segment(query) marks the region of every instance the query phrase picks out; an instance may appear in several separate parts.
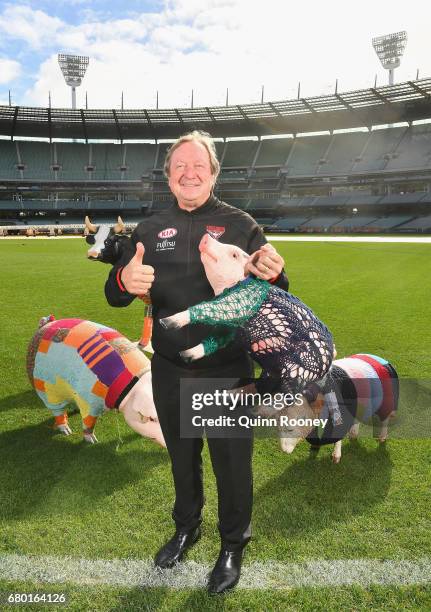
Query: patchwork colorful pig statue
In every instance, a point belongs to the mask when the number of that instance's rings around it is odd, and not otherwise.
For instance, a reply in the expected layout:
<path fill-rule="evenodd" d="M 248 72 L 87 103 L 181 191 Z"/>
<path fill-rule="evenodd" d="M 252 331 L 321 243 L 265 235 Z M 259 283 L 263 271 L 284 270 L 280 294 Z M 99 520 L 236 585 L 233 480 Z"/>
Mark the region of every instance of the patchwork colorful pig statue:
<path fill-rule="evenodd" d="M 106 410 L 118 408 L 131 428 L 144 437 L 151 438 L 161 446 L 165 445 L 153 401 L 151 379 L 150 361 L 141 350 L 118 331 L 94 322 L 74 318 L 57 320 L 51 315 L 42 319 L 36 332 L 29 345 L 27 355 L 27 372 L 32 385 L 41 399 L 54 415 L 57 429 L 67 436 L 71 433 L 66 408 L 70 404 L 75 404 L 81 412 L 84 439 L 91 444 L 97 441 L 94 430 L 98 417 Z"/>
<path fill-rule="evenodd" d="M 331 333 L 309 308 L 296 297 L 266 281 L 250 276 L 244 277 L 244 266 L 249 257 L 244 251 L 233 245 L 220 243 L 206 233 L 200 241 L 199 247 L 207 278 L 215 293 L 215 298 L 191 307 L 184 311 L 159 321 L 167 328 L 177 328 L 189 324 L 203 323 L 231 328 L 227 335 L 207 338 L 200 344 L 181 353 L 184 360 L 195 360 L 214 352 L 233 340 L 239 341 L 262 368 L 262 378 L 270 377 L 280 381 L 280 387 L 285 391 L 299 391 L 308 383 L 322 379 L 328 372 L 332 362 L 334 349 Z"/>

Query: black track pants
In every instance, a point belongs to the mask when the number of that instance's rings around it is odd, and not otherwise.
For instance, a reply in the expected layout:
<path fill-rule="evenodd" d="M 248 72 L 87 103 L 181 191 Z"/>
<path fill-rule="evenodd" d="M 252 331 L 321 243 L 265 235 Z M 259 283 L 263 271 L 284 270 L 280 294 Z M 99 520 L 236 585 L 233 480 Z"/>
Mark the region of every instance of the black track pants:
<path fill-rule="evenodd" d="M 201 523 L 201 513 L 204 502 L 203 490 L 201 453 L 203 446 L 203 438 L 180 438 L 180 378 L 245 378 L 253 376 L 253 367 L 247 356 L 220 368 L 208 370 L 194 370 L 180 367 L 156 354 L 152 358 L 152 378 L 154 401 L 171 460 L 176 498 L 172 516 L 178 529 L 189 531 Z M 213 470 L 217 481 L 219 529 L 222 543 L 229 551 L 243 548 L 251 538 L 252 486 L 252 436 L 248 438 L 207 438 Z"/>

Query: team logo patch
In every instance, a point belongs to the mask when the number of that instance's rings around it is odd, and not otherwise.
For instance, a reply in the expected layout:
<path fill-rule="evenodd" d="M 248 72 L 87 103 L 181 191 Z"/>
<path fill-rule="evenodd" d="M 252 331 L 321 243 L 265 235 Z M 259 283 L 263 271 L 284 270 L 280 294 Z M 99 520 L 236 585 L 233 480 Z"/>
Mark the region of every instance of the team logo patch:
<path fill-rule="evenodd" d="M 174 237 L 177 233 L 177 229 L 175 228 L 166 228 L 158 233 L 158 237 L 162 239 L 165 239 Z"/>
<path fill-rule="evenodd" d="M 207 226 L 206 229 L 207 233 L 213 238 L 217 240 L 218 239 L 223 235 L 225 231 L 225 227 L 219 226 Z"/>

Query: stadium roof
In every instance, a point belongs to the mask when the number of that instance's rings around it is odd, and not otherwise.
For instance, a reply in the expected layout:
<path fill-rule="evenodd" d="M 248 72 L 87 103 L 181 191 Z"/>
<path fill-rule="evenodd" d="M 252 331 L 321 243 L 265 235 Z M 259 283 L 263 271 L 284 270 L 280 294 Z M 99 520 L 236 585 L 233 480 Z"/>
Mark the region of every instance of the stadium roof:
<path fill-rule="evenodd" d="M 192 129 L 201 129 L 209 132 L 215 137 L 257 136 L 354 128 L 390 123 L 407 122 L 431 118 L 431 78 L 376 88 L 371 88 L 323 96 L 265 103 L 212 107 L 169 109 L 139 109 L 133 110 L 40 108 L 17 106 L 0 106 L 0 135 L 11 137 L 26 137 L 57 139 L 98 139 L 120 140 L 167 139 L 174 138 Z"/>

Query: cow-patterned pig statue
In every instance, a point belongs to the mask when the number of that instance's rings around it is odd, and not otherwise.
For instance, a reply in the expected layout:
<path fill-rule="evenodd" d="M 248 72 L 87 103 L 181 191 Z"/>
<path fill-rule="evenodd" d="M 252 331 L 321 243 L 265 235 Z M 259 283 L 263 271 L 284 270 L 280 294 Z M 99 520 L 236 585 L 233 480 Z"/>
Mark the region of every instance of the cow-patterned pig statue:
<path fill-rule="evenodd" d="M 149 437 L 165 448 L 164 440 L 153 401 L 151 378 L 150 361 L 140 349 L 116 330 L 93 322 L 75 318 L 57 320 L 51 315 L 40 320 L 39 327 L 29 345 L 27 355 L 27 372 L 32 385 L 41 399 L 54 415 L 57 429 L 67 435 L 71 433 L 66 408 L 70 404 L 75 404 L 81 412 L 84 439 L 91 444 L 97 441 L 94 430 L 98 417 L 106 410 L 118 408 L 131 428 L 144 437 Z"/>
<path fill-rule="evenodd" d="M 103 263 L 108 263 L 114 265 L 121 257 L 125 242 L 131 240 L 125 233 L 125 225 L 119 216 L 115 225 L 104 224 L 96 225 L 91 222 L 88 216 L 85 217 L 85 227 L 84 234 L 89 248 L 87 252 L 87 258 L 93 261 L 99 261 Z"/>
<path fill-rule="evenodd" d="M 296 297 L 266 281 L 250 276 L 244 278 L 244 266 L 250 256 L 234 245 L 222 244 L 206 233 L 200 241 L 199 247 L 207 278 L 215 293 L 215 298 L 191 307 L 184 311 L 160 320 L 161 324 L 167 328 L 177 328 L 188 324 L 203 323 L 216 326 L 226 326 L 232 330 L 224 336 L 210 337 L 197 346 L 182 352 L 182 357 L 187 360 L 195 360 L 212 353 L 233 340 L 239 341 L 262 368 L 262 378 L 271 377 L 279 381 L 283 391 L 300 391 L 307 383 L 322 379 L 327 373 L 332 363 L 334 348 L 331 333 L 309 308 Z"/>

